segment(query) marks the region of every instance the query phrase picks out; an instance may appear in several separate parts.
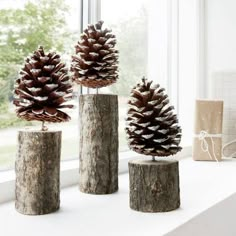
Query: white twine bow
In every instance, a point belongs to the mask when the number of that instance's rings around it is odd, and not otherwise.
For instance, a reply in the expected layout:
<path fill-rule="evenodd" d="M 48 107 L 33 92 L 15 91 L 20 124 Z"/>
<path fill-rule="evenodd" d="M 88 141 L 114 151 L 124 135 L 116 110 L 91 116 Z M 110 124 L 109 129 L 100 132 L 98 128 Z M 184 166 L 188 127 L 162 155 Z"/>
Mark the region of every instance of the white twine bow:
<path fill-rule="evenodd" d="M 214 158 L 218 163 L 218 160 L 215 153 L 215 147 L 213 139 L 215 137 L 222 137 L 222 135 L 220 134 L 210 134 L 206 131 L 205 130 L 201 130 L 199 134 L 200 135 L 196 135 L 201 142 L 201 148 L 203 152 L 207 152 L 212 161 L 214 156 Z M 212 145 L 212 149 L 213 157 L 212 156 L 209 150 L 209 146 L 207 141 L 206 138 L 210 138 Z"/>

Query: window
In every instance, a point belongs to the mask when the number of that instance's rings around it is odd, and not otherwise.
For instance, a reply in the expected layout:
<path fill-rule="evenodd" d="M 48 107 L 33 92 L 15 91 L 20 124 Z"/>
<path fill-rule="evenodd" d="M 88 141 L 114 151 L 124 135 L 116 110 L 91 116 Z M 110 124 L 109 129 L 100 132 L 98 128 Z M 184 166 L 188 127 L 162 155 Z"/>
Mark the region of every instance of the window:
<path fill-rule="evenodd" d="M 120 152 L 125 152 L 129 150 L 127 144 L 124 131 L 127 102 L 131 88 L 144 76 L 165 87 L 170 97 L 171 102 L 176 108 L 183 131 L 182 146 L 191 144 L 196 76 L 196 46 L 197 42 L 196 29 L 196 0 L 139 0 L 133 1 L 121 0 L 117 1 L 105 0 L 37 0 L 2 0 L 0 7 L 0 137 L 0 170 L 13 168 L 16 151 L 16 144 L 17 130 L 26 125 L 38 128 L 39 122 L 26 122 L 16 118 L 12 101 L 12 91 L 15 78 L 24 61 L 25 57 L 41 44 L 48 50 L 55 49 L 61 54 L 63 59 L 69 66 L 71 55 L 74 51 L 74 46 L 78 39 L 82 27 L 86 27 L 87 23 L 93 23 L 100 18 L 105 21 L 104 26 L 112 29 L 117 38 L 117 45 L 120 57 L 119 71 L 119 79 L 115 85 L 100 89 L 99 93 L 113 93 L 119 95 L 119 130 Z M 78 112 L 78 108 L 69 112 L 72 118 L 70 122 L 57 125 L 48 125 L 50 129 L 57 127 L 63 131 L 62 150 L 62 159 L 64 160 L 78 157 L 78 131 Z M 78 106 L 77 92 L 82 88 L 75 87 L 74 105 Z M 83 89 L 83 93 L 87 93 L 88 89 Z"/>
<path fill-rule="evenodd" d="M 113 92 L 119 95 L 120 125 L 120 151 L 124 151 L 128 149 L 126 144 L 124 128 L 125 124 L 124 118 L 126 114 L 128 97 L 131 89 L 143 76 L 145 76 L 164 87 L 169 95 L 171 102 L 175 107 L 179 117 L 183 135 L 182 140 L 182 146 L 190 146 L 192 142 L 192 132 L 194 113 L 194 102 L 196 94 L 196 71 L 197 63 L 196 48 L 197 44 L 196 25 L 197 16 L 196 15 L 197 0 L 143 0 L 131 1 L 121 0 L 117 1 L 101 0 L 101 18 L 113 31 L 117 35 L 118 48 L 120 55 L 120 72 L 119 81 L 114 85 L 104 89 L 104 92 Z"/>
<path fill-rule="evenodd" d="M 12 101 L 12 96 L 13 85 L 18 73 L 24 62 L 24 58 L 38 47 L 38 45 L 43 45 L 46 51 L 52 50 L 56 50 L 62 55 L 62 59 L 69 65 L 71 54 L 74 50 L 74 45 L 80 32 L 80 6 L 79 1 L 67 0 L 38 0 L 2 0 L 0 7 L 0 99 L 0 170 L 13 168 L 16 153 L 17 131 L 24 126 L 34 127 L 39 130 L 40 122 L 27 122 L 16 118 Z M 77 123 L 78 109 L 68 111 L 71 117 L 71 121 L 60 125 L 48 125 L 49 129 L 58 128 L 62 130 L 62 159 L 74 158 L 78 156 L 78 136 L 75 132 L 78 128 Z M 73 102 L 77 107 L 77 98 L 75 97 Z"/>

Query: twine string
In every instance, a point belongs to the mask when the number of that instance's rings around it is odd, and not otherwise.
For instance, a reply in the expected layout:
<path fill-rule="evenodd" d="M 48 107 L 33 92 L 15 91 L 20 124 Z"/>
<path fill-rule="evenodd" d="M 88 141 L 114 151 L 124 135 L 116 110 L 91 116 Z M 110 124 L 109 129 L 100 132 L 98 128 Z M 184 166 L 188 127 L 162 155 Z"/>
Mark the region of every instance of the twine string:
<path fill-rule="evenodd" d="M 201 147 L 202 151 L 207 152 L 211 159 L 213 160 L 213 158 L 218 162 L 218 159 L 216 158 L 215 149 L 215 144 L 213 140 L 213 138 L 218 138 L 222 137 L 222 134 L 209 134 L 207 131 L 203 130 L 202 129 L 198 135 L 194 135 L 201 141 Z M 233 140 L 225 144 L 222 148 L 222 156 L 226 158 L 229 158 L 236 157 L 236 151 L 231 154 L 228 157 L 225 153 L 225 149 L 229 146 L 235 143 L 236 143 L 236 139 Z M 207 141 L 206 138 L 210 138 L 212 145 L 212 149 L 213 157 L 212 157 L 211 153 L 209 151 L 209 146 Z"/>
<path fill-rule="evenodd" d="M 224 154 L 225 148 L 231 145 L 232 144 L 236 143 L 236 139 L 233 140 L 225 144 L 222 148 L 222 153 L 223 157 L 229 158 L 232 157 L 230 158 L 235 157 L 236 157 L 236 151 L 232 153 L 232 154 L 228 156 Z"/>
<path fill-rule="evenodd" d="M 222 135 L 220 134 L 210 134 L 206 131 L 205 130 L 201 130 L 199 134 L 200 135 L 197 135 L 199 140 L 201 141 L 201 148 L 203 152 L 207 152 L 209 156 L 212 160 L 214 159 L 218 162 L 219 162 L 216 156 L 215 151 L 215 143 L 214 145 L 213 137 L 222 137 Z M 209 150 L 209 146 L 207 141 L 206 138 L 210 138 L 212 145 L 212 150 L 213 158 Z"/>

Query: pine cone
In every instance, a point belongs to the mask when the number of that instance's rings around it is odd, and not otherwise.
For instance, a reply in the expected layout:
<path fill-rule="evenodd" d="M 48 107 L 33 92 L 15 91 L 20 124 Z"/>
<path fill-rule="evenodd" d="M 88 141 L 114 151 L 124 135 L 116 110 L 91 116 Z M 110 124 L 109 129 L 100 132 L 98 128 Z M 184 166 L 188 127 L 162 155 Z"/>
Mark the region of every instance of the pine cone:
<path fill-rule="evenodd" d="M 14 95 L 15 95 L 13 103 L 17 106 L 16 112 L 18 117 L 23 118 L 29 121 L 33 120 L 53 122 L 60 122 L 67 121 L 71 118 L 67 114 L 61 111 L 62 108 L 71 108 L 74 106 L 62 104 L 72 98 L 72 86 L 68 75 L 68 71 L 65 67 L 65 64 L 61 62 L 60 56 L 54 52 L 45 54 L 43 47 L 41 46 L 34 52 L 32 56 L 27 57 L 24 68 L 20 72 L 19 77 L 16 81 L 14 91 Z"/>
<path fill-rule="evenodd" d="M 178 124 L 177 116 L 173 112 L 174 107 L 169 105 L 168 95 L 164 94 L 164 89 L 157 85 L 151 86 L 152 82 L 143 78 L 141 83 L 137 84 L 138 85 L 131 90 L 131 100 L 129 101 L 130 107 L 128 111 L 126 133 L 127 131 L 128 142 L 131 149 L 141 154 L 156 156 L 167 156 L 175 154 L 182 149 L 178 146 L 181 140 L 181 130 Z"/>
<path fill-rule="evenodd" d="M 102 27 L 103 21 L 99 21 L 96 25 L 89 25 L 87 29 L 85 29 L 78 44 L 75 46 L 76 50 L 76 55 L 72 56 L 72 60 L 71 71 L 73 72 L 73 76 L 72 80 L 81 85 L 92 88 L 98 88 L 110 85 L 110 84 L 115 83 L 118 78 L 118 51 L 115 49 L 116 41 L 115 35 L 111 34 L 111 30 L 105 29 L 103 31 Z"/>

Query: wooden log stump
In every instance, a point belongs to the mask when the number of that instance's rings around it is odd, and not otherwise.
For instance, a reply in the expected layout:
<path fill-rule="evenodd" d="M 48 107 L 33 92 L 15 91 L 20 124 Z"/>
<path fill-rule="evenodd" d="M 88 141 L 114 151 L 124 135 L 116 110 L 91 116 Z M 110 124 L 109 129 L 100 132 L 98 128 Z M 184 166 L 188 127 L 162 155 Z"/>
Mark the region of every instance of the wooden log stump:
<path fill-rule="evenodd" d="M 79 167 L 79 188 L 81 192 L 95 194 L 109 194 L 118 191 L 118 102 L 117 95 L 93 94 L 88 95 L 81 95 L 79 101 L 80 132 Z"/>
<path fill-rule="evenodd" d="M 51 213 L 59 209 L 60 203 L 60 165 L 61 143 L 61 131 L 19 131 L 18 136 L 18 152 L 15 165 L 16 179 L 16 184 L 15 195 L 16 193 L 15 207 L 18 212 L 28 215 L 39 215 Z"/>
<path fill-rule="evenodd" d="M 179 175 L 178 165 L 178 161 L 173 161 L 161 160 L 157 161 L 139 160 L 129 161 L 129 170 L 130 192 L 130 207 L 131 209 L 143 212 L 165 212 L 177 209 L 180 205 Z"/>

